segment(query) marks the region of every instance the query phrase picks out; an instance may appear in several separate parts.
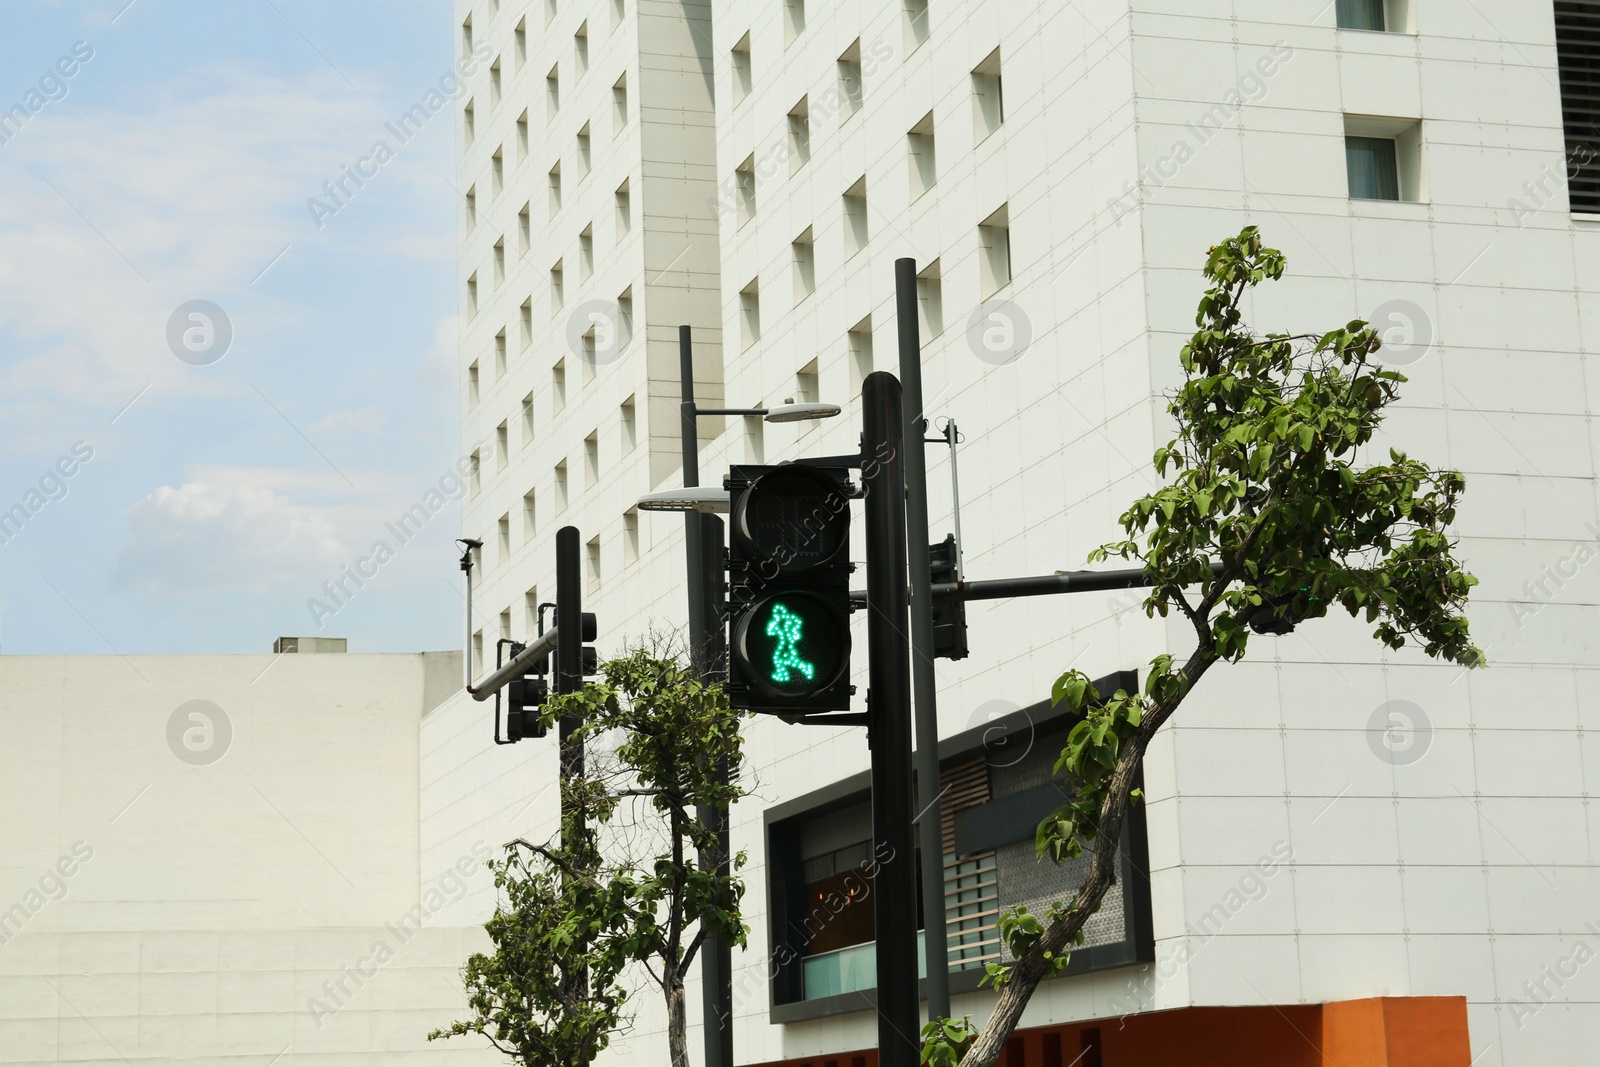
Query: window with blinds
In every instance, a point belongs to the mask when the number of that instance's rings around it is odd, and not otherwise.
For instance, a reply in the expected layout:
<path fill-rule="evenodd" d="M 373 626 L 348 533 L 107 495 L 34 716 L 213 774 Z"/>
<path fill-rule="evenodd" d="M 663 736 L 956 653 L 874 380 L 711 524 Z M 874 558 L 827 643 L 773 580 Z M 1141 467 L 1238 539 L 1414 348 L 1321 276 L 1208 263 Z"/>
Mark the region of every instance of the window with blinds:
<path fill-rule="evenodd" d="M 1558 0 L 1555 4 L 1555 26 L 1568 173 L 1570 211 L 1577 213 L 1600 213 L 1600 164 L 1595 163 L 1600 150 L 1600 0 Z"/>

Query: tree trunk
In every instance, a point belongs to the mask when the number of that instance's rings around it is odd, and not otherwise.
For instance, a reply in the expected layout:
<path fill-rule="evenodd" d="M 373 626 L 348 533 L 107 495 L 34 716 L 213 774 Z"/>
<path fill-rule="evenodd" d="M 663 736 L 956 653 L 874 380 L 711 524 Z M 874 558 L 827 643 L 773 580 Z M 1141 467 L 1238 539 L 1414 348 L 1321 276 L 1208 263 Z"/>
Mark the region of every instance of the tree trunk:
<path fill-rule="evenodd" d="M 1047 927 L 1039 942 L 1016 962 L 986 1025 L 962 1058 L 961 1067 L 990 1067 L 997 1063 L 1035 989 L 1047 973 L 1044 952 L 1060 955 L 1070 947 L 1077 932 L 1098 911 L 1105 894 L 1114 881 L 1122 826 L 1137 768 L 1148 739 L 1137 734 L 1119 755 L 1101 817 L 1088 876 L 1065 915 Z"/>
<path fill-rule="evenodd" d="M 681 972 L 673 971 L 665 975 L 666 983 L 665 993 L 668 1018 L 667 1032 L 671 1067 L 691 1067 L 687 1049 L 685 994 Z"/>
<path fill-rule="evenodd" d="M 1164 700 L 1146 714 L 1140 727 L 1119 754 L 1102 809 L 1088 876 L 1066 913 L 1047 927 L 1042 937 L 1012 968 L 1009 981 L 1003 986 L 989 1020 L 961 1060 L 961 1067 L 992 1067 L 997 1063 L 1031 996 L 1046 974 L 1045 951 L 1057 956 L 1069 948 L 1080 928 L 1096 913 L 1115 876 L 1120 837 L 1139 763 L 1150 741 L 1217 658 L 1211 645 L 1203 644 L 1195 650 L 1181 672 L 1186 684 L 1176 695 Z"/>

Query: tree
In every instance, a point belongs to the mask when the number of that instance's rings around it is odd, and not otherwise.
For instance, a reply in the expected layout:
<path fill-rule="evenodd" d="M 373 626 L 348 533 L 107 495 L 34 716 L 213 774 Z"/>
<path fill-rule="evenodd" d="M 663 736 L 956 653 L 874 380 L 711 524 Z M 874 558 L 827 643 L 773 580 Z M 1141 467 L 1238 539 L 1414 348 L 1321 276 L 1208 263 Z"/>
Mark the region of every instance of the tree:
<path fill-rule="evenodd" d="M 1092 850 L 1086 879 L 1069 900 L 1055 903 L 1042 918 L 1014 908 L 998 921 L 1014 963 L 988 965 L 988 976 L 1000 995 L 989 1019 L 974 1040 L 963 1026 L 936 1019 L 925 1031 L 924 1062 L 959 1062 L 965 1067 L 994 1065 L 1039 981 L 1061 974 L 1114 877 L 1116 851 L 1139 763 L 1152 738 L 1214 664 L 1242 659 L 1251 633 L 1281 633 L 1326 614 L 1334 603 L 1376 625 L 1374 636 L 1391 650 L 1415 641 L 1429 656 L 1476 668 L 1486 661 L 1470 640 L 1463 610 L 1475 578 L 1458 566 L 1449 533 L 1465 483 L 1458 472 L 1434 469 L 1391 448 L 1387 463 L 1358 466 L 1405 376 L 1371 362 L 1382 343 L 1368 324 L 1357 320 L 1323 335 L 1251 334 L 1239 306 L 1247 290 L 1283 274 L 1285 258 L 1250 227 L 1210 251 L 1203 271 L 1210 285 L 1198 306 L 1197 331 L 1180 355 L 1185 378 L 1168 405 L 1179 434 L 1153 456 L 1164 486 L 1136 500 L 1120 519 L 1127 537 L 1091 552 L 1091 562 L 1115 556 L 1141 561 L 1151 587 L 1143 606 L 1149 616 L 1177 613 L 1193 628 L 1195 645 L 1181 661 L 1167 653 L 1152 659 L 1142 693 L 1117 692 L 1104 699 L 1081 671 L 1067 670 L 1055 683 L 1051 698 L 1079 715 L 1056 765 L 1078 784 L 1072 799 L 1037 827 L 1037 853 L 1058 863 Z"/>
<path fill-rule="evenodd" d="M 743 947 L 747 932 L 740 915 L 742 853 L 732 858 L 730 874 L 718 873 L 722 845 L 709 815 L 726 809 L 744 790 L 716 773 L 720 762 L 737 769 L 741 755 L 740 714 L 729 707 L 719 684 L 699 682 L 689 667 L 668 656 L 640 650 L 602 665 L 603 683 L 590 683 L 577 693 L 551 696 L 540 713 L 547 727 L 565 715 L 580 721 L 575 741 L 613 740 L 616 746 L 594 745 L 583 774 L 560 782 L 564 811 L 561 842 L 539 845 L 517 839 L 495 874 L 512 907 L 499 909 L 487 928 L 497 947 L 494 955 L 472 957 L 465 971 L 474 1017 L 432 1037 L 477 1031 L 523 1063 L 575 1065 L 592 1062 L 621 1024 L 623 969 L 639 963 L 661 989 L 667 1009 L 669 1061 L 674 1067 L 688 1067 L 684 980 L 706 938 L 717 937 Z M 641 806 L 653 814 L 645 819 L 622 817 Z M 587 972 L 588 989 L 573 978 Z"/>

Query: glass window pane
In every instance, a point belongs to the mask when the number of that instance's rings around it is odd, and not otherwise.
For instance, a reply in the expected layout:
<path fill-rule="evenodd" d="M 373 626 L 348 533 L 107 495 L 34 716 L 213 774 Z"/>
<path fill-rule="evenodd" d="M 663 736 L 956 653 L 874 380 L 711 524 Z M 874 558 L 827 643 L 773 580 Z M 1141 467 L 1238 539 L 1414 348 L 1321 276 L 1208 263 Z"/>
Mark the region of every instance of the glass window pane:
<path fill-rule="evenodd" d="M 1337 0 L 1337 27 L 1343 28 L 1382 31 L 1386 29 L 1384 13 L 1384 0 Z"/>
<path fill-rule="evenodd" d="M 1399 200 L 1395 141 L 1385 138 L 1347 137 L 1347 169 L 1350 198 L 1359 199 Z"/>

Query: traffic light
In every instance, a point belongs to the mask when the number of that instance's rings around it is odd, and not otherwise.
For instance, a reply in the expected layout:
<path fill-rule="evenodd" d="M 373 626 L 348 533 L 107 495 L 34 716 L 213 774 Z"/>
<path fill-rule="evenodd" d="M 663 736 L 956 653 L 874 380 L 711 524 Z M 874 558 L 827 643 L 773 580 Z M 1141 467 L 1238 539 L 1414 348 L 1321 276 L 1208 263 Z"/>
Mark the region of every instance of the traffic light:
<path fill-rule="evenodd" d="M 784 463 L 779 466 L 733 466 L 726 484 L 730 491 L 728 696 L 733 707 L 781 714 L 847 710 L 850 705 L 849 563 L 850 499 L 852 492 L 847 469 Z"/>
<path fill-rule="evenodd" d="M 585 678 L 599 674 L 599 659 L 597 649 L 586 643 L 581 649 L 580 660 L 580 672 Z M 594 613 L 584 612 L 581 615 L 581 641 L 586 642 L 594 641 L 597 636 L 597 621 Z"/>
<path fill-rule="evenodd" d="M 541 738 L 547 732 L 539 722 L 540 711 L 549 691 L 546 675 L 548 671 L 548 657 L 543 657 L 532 662 L 526 673 L 507 682 L 504 691 L 506 712 L 505 741 L 496 736 L 497 743 L 514 743 L 525 738 Z M 509 661 L 522 653 L 526 647 L 523 643 L 503 639 L 497 647 L 497 661 L 503 649 L 509 648 Z M 496 693 L 497 727 L 501 694 Z"/>
<path fill-rule="evenodd" d="M 932 611 L 934 656 L 956 660 L 967 658 L 968 651 L 965 601 L 958 599 L 933 600 Z M 958 547 L 954 534 L 948 534 L 944 541 L 930 546 L 931 584 L 953 584 L 957 579 L 957 559 Z"/>

